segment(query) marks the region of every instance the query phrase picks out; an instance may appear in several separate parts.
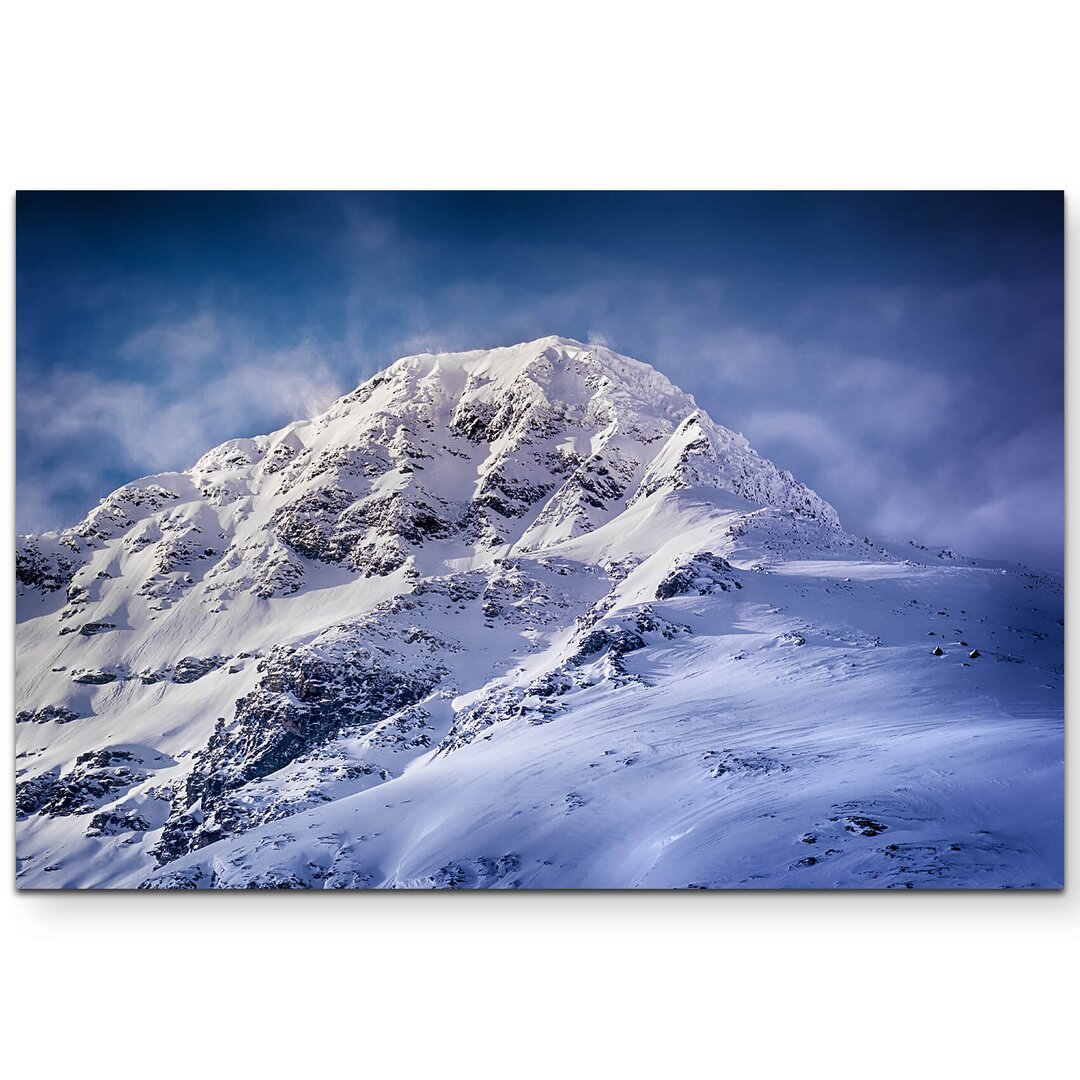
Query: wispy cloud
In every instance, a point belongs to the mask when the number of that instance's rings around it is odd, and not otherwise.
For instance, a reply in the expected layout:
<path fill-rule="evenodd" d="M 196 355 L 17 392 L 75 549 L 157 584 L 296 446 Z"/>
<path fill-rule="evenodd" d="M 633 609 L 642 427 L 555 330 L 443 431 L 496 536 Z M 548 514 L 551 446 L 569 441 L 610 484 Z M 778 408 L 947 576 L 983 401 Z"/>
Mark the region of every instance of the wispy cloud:
<path fill-rule="evenodd" d="M 136 361 L 174 366 L 183 365 L 201 365 L 216 359 L 221 360 L 227 348 L 226 333 L 221 316 L 211 312 L 204 311 L 181 321 L 160 321 L 133 333 L 122 343 L 118 351 L 120 356 Z"/>
<path fill-rule="evenodd" d="M 21 527 L 38 531 L 70 524 L 74 505 L 89 509 L 122 475 L 181 469 L 193 463 L 205 450 L 226 438 L 260 433 L 323 409 L 347 387 L 314 345 L 303 343 L 268 350 L 251 346 L 255 334 L 240 323 L 209 311 L 175 323 L 159 322 L 130 334 L 119 350 L 122 356 L 154 372 L 152 379 L 126 373 L 112 378 L 93 371 L 43 375 L 32 372 L 20 381 L 17 426 L 24 437 L 19 460 L 18 480 Z"/>

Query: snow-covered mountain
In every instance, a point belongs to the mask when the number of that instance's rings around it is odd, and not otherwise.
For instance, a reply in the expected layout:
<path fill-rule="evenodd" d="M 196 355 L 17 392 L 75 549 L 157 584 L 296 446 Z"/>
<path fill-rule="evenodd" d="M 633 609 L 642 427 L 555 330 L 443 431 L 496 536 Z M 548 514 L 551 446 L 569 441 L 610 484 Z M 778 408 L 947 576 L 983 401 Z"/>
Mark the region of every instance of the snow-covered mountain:
<path fill-rule="evenodd" d="M 17 556 L 17 882 L 24 887 L 1055 887 L 1063 881 L 1063 601 L 1060 581 L 1016 566 L 995 566 L 912 545 L 880 545 L 844 532 L 832 507 L 709 417 L 655 369 L 607 350 L 556 336 L 504 349 L 403 358 L 318 415 L 263 437 L 228 441 L 187 470 L 138 480 L 114 492 L 73 529 L 19 540 Z"/>

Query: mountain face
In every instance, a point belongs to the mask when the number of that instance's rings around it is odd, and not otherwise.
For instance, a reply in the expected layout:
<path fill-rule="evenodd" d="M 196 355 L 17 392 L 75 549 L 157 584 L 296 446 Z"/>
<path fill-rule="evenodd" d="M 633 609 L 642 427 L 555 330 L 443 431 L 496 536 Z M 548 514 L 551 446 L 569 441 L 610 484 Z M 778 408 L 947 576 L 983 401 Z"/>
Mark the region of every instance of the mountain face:
<path fill-rule="evenodd" d="M 879 545 L 844 532 L 832 507 L 710 418 L 656 370 L 610 351 L 555 337 L 503 349 L 403 358 L 316 416 L 260 438 L 230 440 L 185 471 L 146 478 L 122 487 L 64 533 L 19 538 L 17 553 L 17 880 L 21 887 L 1057 887 L 1063 878 L 1063 601 L 1060 581 L 1019 567 L 990 565 L 911 545 Z"/>

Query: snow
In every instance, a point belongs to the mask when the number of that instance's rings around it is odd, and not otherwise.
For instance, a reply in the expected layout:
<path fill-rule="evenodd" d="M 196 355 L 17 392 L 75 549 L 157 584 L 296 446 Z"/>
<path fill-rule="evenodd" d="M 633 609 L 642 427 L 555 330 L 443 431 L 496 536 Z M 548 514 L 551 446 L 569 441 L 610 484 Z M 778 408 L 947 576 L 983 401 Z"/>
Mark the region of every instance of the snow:
<path fill-rule="evenodd" d="M 67 707 L 80 719 L 17 723 L 17 880 L 22 888 L 248 887 L 803 888 L 1057 888 L 1063 883 L 1063 598 L 1060 580 L 1024 568 L 847 535 L 831 506 L 712 420 L 656 370 L 609 350 L 554 336 L 508 348 L 403 358 L 313 419 L 209 450 L 188 472 L 141 479 L 120 489 L 64 534 L 20 540 L 16 708 Z M 105 749 L 134 755 L 118 780 L 87 757 Z M 215 663 L 192 682 L 172 681 L 184 657 Z M 114 834 L 86 835 L 93 814 L 112 811 Z M 73 682 L 75 671 L 114 672 L 112 683 Z"/>

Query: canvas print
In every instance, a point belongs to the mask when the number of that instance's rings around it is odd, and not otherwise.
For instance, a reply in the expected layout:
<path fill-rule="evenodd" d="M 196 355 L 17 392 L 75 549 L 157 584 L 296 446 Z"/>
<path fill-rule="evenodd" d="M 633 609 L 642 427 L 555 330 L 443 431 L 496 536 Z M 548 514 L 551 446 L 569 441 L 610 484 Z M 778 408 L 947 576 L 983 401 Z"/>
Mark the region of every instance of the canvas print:
<path fill-rule="evenodd" d="M 27 192 L 17 195 L 16 885 L 26 889 L 1055 889 L 1063 886 L 1063 199 L 1057 192 Z"/>

